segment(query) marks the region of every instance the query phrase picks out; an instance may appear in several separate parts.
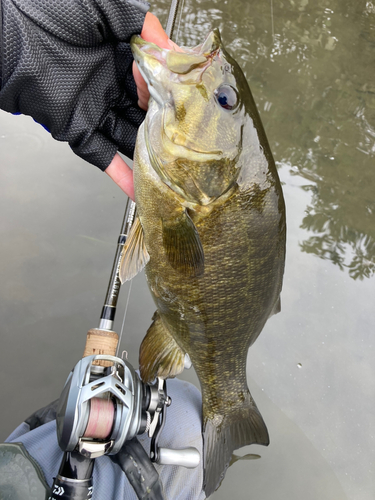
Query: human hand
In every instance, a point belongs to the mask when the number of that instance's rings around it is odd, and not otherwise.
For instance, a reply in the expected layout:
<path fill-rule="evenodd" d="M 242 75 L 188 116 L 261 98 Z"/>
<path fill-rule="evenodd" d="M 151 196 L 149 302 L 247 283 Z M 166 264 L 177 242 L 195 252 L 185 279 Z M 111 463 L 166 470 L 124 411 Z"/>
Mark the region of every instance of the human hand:
<path fill-rule="evenodd" d="M 124 192 L 134 200 L 133 172 L 119 154 L 116 154 L 111 163 L 105 171 Z M 154 43 L 163 48 L 179 50 L 178 46 L 168 38 L 157 17 L 149 12 L 146 15 L 141 35 L 144 40 Z M 144 110 L 147 110 L 148 102 L 150 96 L 146 83 L 142 77 L 134 61 L 133 63 L 133 75 L 137 86 L 138 100 L 138 106 Z"/>
<path fill-rule="evenodd" d="M 88 0 L 84 2 L 73 0 L 0 0 L 2 7 L 2 44 L 0 107 L 12 113 L 30 115 L 50 132 L 55 139 L 68 142 L 75 153 L 104 170 L 111 164 L 108 173 L 129 195 L 133 197 L 132 174 L 116 152 L 119 151 L 132 159 L 138 128 L 146 114 L 138 105 L 138 95 L 132 72 L 133 59 L 129 43 L 132 36 L 141 33 L 151 40 L 161 44 L 167 37 L 155 16 L 148 15 L 145 23 L 147 4 L 142 0 Z M 147 94 L 139 81 L 142 108 L 146 107 Z"/>

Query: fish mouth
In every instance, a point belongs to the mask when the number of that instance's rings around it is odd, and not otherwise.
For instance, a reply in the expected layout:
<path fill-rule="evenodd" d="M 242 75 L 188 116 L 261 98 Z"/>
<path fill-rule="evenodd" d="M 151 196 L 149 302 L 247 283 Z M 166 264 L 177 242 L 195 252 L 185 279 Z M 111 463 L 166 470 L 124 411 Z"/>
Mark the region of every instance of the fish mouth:
<path fill-rule="evenodd" d="M 221 158 L 223 154 L 222 150 L 208 151 L 197 148 L 191 140 L 180 134 L 176 129 L 170 134 L 167 123 L 171 122 L 170 117 L 176 114 L 172 92 L 168 90 L 169 82 L 177 84 L 182 83 L 188 73 L 195 69 L 199 69 L 195 77 L 201 79 L 203 73 L 211 64 L 209 53 L 203 54 L 197 53 L 201 46 L 194 49 L 186 49 L 186 52 L 178 52 L 173 49 L 162 48 L 155 44 L 144 40 L 136 34 L 131 41 L 131 47 L 136 64 L 147 85 L 150 95 L 157 104 L 162 113 L 161 118 L 161 127 L 163 143 L 172 154 L 179 157 L 188 157 L 193 160 L 202 161 L 201 155 L 205 160 L 216 160 Z M 146 126 L 151 127 L 155 114 L 149 114 L 146 121 Z M 166 84 L 162 83 L 163 79 Z"/>
<path fill-rule="evenodd" d="M 212 63 L 212 59 L 219 49 L 221 41 L 219 31 L 215 30 L 210 33 L 202 44 L 194 48 L 175 49 L 174 47 L 170 49 L 162 48 L 151 42 L 146 41 L 138 35 L 133 36 L 130 43 L 134 59 L 138 68 L 148 87 L 150 94 L 157 103 L 161 106 L 168 100 L 168 83 L 172 84 L 195 84 L 200 83 L 204 72 Z"/>
<path fill-rule="evenodd" d="M 156 68 L 155 61 L 158 61 L 161 65 L 163 60 L 162 56 L 162 52 L 167 50 L 166 49 L 162 49 L 155 44 L 144 40 L 139 36 L 137 35 L 132 37 L 131 42 L 131 47 L 134 59 L 140 73 L 147 85 L 151 97 L 161 106 L 163 106 L 164 102 L 163 96 L 158 91 L 151 80 L 153 59 L 155 60 L 153 64 Z M 152 53 L 148 52 L 152 49 Z M 156 57 L 157 54 L 161 56 Z"/>
<path fill-rule="evenodd" d="M 204 68 L 207 63 L 209 64 L 212 57 L 220 48 L 221 44 L 220 34 L 218 30 L 213 30 L 206 38 L 202 44 L 192 48 L 181 48 L 172 46 L 171 49 L 162 48 L 155 44 L 145 40 L 137 34 L 133 36 L 130 43 L 134 58 L 138 67 L 147 62 L 151 68 L 150 61 L 152 58 L 160 64 L 168 69 L 172 73 L 178 75 L 185 75 L 189 73 L 194 69 L 198 67 Z"/>

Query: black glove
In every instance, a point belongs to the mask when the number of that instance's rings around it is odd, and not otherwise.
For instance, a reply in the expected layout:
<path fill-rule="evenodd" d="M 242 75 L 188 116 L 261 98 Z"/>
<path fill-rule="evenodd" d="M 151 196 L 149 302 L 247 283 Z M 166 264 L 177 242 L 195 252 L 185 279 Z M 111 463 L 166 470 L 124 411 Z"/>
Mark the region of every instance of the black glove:
<path fill-rule="evenodd" d="M 110 163 L 117 150 L 132 158 L 137 130 L 146 113 L 138 107 L 136 86 L 132 74 L 132 56 L 129 43 L 132 35 L 141 33 L 145 15 L 149 6 L 144 0 L 0 0 L 2 9 L 2 33 L 0 37 L 1 56 L 0 63 L 1 86 L 0 97 L 0 107 L 6 111 L 30 115 L 49 130 L 55 139 L 68 142 L 75 153 L 104 170 Z"/>

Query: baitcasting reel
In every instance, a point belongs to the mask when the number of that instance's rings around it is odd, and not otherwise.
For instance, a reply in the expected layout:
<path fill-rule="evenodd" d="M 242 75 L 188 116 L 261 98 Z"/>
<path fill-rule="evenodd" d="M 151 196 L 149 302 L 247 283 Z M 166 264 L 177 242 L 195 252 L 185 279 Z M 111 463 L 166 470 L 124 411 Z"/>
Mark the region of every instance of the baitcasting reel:
<path fill-rule="evenodd" d="M 167 394 L 165 381 L 158 378 L 154 386 L 143 383 L 131 364 L 126 360 L 110 355 L 90 355 L 80 360 L 69 375 L 61 395 L 56 417 L 58 444 L 65 453 L 59 472 L 54 483 L 50 499 L 90 499 L 92 495 L 92 475 L 94 459 L 105 454 L 113 455 L 119 452 L 126 442 L 147 431 L 151 439 L 150 457 L 152 462 L 167 465 L 178 465 L 194 469 L 200 462 L 200 453 L 194 448 L 189 448 L 176 450 L 158 447 L 158 439 L 165 423 L 166 408 L 172 403 Z"/>
<path fill-rule="evenodd" d="M 76 451 L 88 458 L 96 458 L 104 454 L 117 454 L 125 442 L 147 431 L 152 440 L 151 460 L 160 464 L 171 465 L 179 465 L 190 468 L 196 467 L 199 462 L 199 453 L 194 447 L 181 450 L 159 449 L 156 444 L 164 422 L 165 408 L 171 405 L 171 401 L 166 392 L 166 381 L 158 378 L 155 385 L 144 384 L 130 363 L 125 360 L 109 355 L 93 355 L 81 359 L 69 375 L 61 395 L 57 415 L 57 435 L 60 448 L 64 451 Z M 106 367 L 95 365 L 95 361 L 101 361 L 110 366 Z"/>

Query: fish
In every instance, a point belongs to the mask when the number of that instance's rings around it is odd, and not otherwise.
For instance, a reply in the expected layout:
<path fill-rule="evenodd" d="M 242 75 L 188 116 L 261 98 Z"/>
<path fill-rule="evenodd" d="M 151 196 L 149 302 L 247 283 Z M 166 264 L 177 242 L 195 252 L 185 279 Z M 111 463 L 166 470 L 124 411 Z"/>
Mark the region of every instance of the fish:
<path fill-rule="evenodd" d="M 240 67 L 225 49 L 219 31 L 215 28 L 197 48 L 183 48 L 183 52 L 161 48 L 136 36 L 131 39 L 131 47 L 135 61 L 148 86 L 151 95 L 145 120 L 138 131 L 133 166 L 137 216 L 124 247 L 120 268 L 121 282 L 131 279 L 144 268 L 147 282 L 156 306 L 151 326 L 141 344 L 139 358 L 142 381 L 150 384 L 156 377 L 171 378 L 182 372 L 188 355 L 198 376 L 202 391 L 203 488 L 208 498 L 219 486 L 230 463 L 234 450 L 253 443 L 269 445 L 267 428 L 247 385 L 246 367 L 248 350 L 260 334 L 268 318 L 279 311 L 285 259 L 286 225 L 284 198 L 276 167 L 250 88 Z"/>

